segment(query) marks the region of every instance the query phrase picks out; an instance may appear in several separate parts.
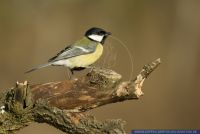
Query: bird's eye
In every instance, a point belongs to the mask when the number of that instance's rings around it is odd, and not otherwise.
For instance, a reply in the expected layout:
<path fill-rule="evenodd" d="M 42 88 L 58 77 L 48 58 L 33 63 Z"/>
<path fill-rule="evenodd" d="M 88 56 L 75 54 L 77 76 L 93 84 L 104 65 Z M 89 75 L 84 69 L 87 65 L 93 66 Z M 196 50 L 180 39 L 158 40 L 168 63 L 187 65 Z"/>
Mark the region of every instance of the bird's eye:
<path fill-rule="evenodd" d="M 98 34 L 100 35 L 104 35 L 106 33 L 103 31 L 99 31 Z"/>

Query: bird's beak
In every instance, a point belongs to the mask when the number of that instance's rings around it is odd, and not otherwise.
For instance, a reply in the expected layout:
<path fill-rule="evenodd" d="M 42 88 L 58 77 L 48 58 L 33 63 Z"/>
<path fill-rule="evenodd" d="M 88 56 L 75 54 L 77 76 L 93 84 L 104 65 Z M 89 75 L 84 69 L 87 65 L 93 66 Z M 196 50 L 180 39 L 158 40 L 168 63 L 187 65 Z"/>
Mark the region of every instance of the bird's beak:
<path fill-rule="evenodd" d="M 111 32 L 107 32 L 106 35 L 107 36 L 113 34 Z"/>

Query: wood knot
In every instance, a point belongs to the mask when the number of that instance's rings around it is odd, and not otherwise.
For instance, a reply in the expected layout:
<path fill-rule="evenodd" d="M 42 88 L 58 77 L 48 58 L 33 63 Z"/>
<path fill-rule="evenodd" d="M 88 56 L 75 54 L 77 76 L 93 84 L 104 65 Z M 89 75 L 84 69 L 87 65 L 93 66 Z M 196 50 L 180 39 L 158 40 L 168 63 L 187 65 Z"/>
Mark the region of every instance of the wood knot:
<path fill-rule="evenodd" d="M 96 85 L 100 87 L 99 88 L 103 89 L 108 88 L 112 88 L 116 86 L 121 80 L 122 76 L 114 71 L 113 70 L 105 69 L 95 68 L 87 74 L 87 78 L 88 78 L 90 84 Z"/>

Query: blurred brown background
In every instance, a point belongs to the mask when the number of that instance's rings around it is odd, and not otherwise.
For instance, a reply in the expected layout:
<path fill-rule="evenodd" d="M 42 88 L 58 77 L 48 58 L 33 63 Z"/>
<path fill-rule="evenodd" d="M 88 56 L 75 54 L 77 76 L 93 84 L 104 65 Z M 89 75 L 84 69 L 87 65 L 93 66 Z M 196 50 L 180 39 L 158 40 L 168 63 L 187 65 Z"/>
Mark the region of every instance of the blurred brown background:
<path fill-rule="evenodd" d="M 100 1 L 94 0 L 0 0 L 0 7 L 0 83 L 1 89 L 5 89 L 14 85 L 17 80 L 20 81 L 29 80 L 32 84 L 46 82 L 63 80 L 67 78 L 67 69 L 60 67 L 48 67 L 24 76 L 24 72 L 36 65 L 44 63 L 67 45 L 82 37 L 82 36 L 88 28 L 95 26 L 101 27 L 111 32 L 125 43 L 132 54 L 134 59 L 134 68 L 133 77 L 137 74 L 143 65 L 159 57 L 162 59 L 162 64 L 150 77 L 146 82 L 143 89 L 145 94 L 139 101 L 134 100 L 105 106 L 89 111 L 100 120 L 115 118 L 120 118 L 127 121 L 126 129 L 128 133 L 132 129 L 194 129 L 200 128 L 200 108 L 199 104 L 200 100 L 199 96 L 200 92 L 200 7 L 200 0 L 102 0 Z M 117 55 L 114 65 L 110 68 L 123 75 L 125 80 L 129 79 L 130 69 L 130 62 L 126 51 L 119 43 L 109 38 L 106 43 L 111 44 L 114 49 L 113 55 Z M 20 131 L 19 134 L 41 134 L 45 132 L 49 134 L 60 134 L 62 132 L 45 124 L 37 124 L 35 123 Z M 104 57 L 96 64 L 100 67 L 104 61 L 110 64 Z M 109 47 L 105 46 L 105 57 Z M 78 77 L 82 74 L 79 72 L 74 76 Z"/>

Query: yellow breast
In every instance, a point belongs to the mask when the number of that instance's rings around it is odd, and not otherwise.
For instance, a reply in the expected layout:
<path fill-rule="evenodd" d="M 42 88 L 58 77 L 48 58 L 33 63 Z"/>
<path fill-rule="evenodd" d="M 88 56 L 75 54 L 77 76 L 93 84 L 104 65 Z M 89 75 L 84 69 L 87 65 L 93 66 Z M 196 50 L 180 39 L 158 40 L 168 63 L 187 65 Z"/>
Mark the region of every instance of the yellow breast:
<path fill-rule="evenodd" d="M 68 67 L 72 68 L 77 67 L 86 67 L 92 64 L 98 60 L 102 54 L 103 52 L 103 46 L 100 44 L 98 44 L 96 48 L 95 52 L 89 54 L 77 56 L 72 58 L 68 59 Z"/>

